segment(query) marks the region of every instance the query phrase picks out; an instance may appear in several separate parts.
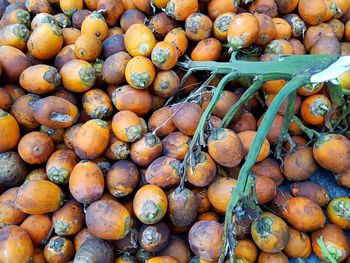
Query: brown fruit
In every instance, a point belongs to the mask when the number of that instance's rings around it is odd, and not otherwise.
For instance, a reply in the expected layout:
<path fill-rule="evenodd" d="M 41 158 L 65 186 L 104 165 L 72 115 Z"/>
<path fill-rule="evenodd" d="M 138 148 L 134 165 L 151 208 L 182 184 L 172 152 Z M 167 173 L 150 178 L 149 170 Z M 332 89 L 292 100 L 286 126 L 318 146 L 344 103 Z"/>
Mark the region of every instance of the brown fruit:
<path fill-rule="evenodd" d="M 98 157 L 103 154 L 108 145 L 109 141 L 109 136 L 110 132 L 107 124 L 105 121 L 98 119 L 92 119 L 83 124 L 80 128 L 74 141 L 73 142 L 75 151 L 81 159 L 93 159 Z"/>
<path fill-rule="evenodd" d="M 171 239 L 167 247 L 162 251 L 159 253 L 163 256 L 170 256 L 174 258 L 180 263 L 186 263 L 190 261 L 191 255 L 191 251 L 187 242 L 179 237 L 176 236 L 172 238 Z"/>
<path fill-rule="evenodd" d="M 80 231 L 84 225 L 84 219 L 85 215 L 84 214 L 83 207 L 78 202 L 74 201 L 69 201 L 62 207 L 53 214 L 52 221 L 55 232 L 57 235 L 64 236 L 74 235 Z"/>
<path fill-rule="evenodd" d="M 0 165 L 3 169 L 0 169 L 0 185 L 6 186 L 7 187 L 11 187 L 19 184 L 23 182 L 28 172 L 25 163 L 16 152 L 10 152 L 12 151 L 8 152 L 0 153 Z"/>
<path fill-rule="evenodd" d="M 169 134 L 175 131 L 176 127 L 173 122 L 173 118 L 172 113 L 173 115 L 172 109 L 168 106 L 167 106 L 154 111 L 149 119 L 148 124 L 149 130 L 155 132 L 157 136 L 164 136 Z"/>
<path fill-rule="evenodd" d="M 289 262 L 288 258 L 285 254 L 281 252 L 275 253 L 269 253 L 262 251 L 260 254 L 257 262 L 260 263 L 287 263 Z"/>
<path fill-rule="evenodd" d="M 172 187 L 177 186 L 180 181 L 180 161 L 170 157 L 163 156 L 156 159 L 148 166 L 145 176 L 146 180 L 150 184 L 156 185 L 163 189 L 168 189 Z"/>
<path fill-rule="evenodd" d="M 187 135 L 193 135 L 197 127 L 201 117 L 203 113 L 202 109 L 197 104 L 193 103 L 185 102 L 186 103 L 181 103 L 173 107 L 172 110 L 174 115 L 172 119 L 173 122 L 176 127 L 183 133 Z"/>
<path fill-rule="evenodd" d="M 70 192 L 75 199 L 79 202 L 85 204 L 89 204 L 97 200 L 102 196 L 104 188 L 104 178 L 102 173 L 97 164 L 91 161 L 83 160 L 76 165 L 71 173 L 69 180 L 69 188 Z"/>
<path fill-rule="evenodd" d="M 283 252 L 289 257 L 296 258 L 305 258 L 309 257 L 312 251 L 310 239 L 308 235 L 304 233 L 289 227 L 289 231 L 290 237 L 286 247 Z"/>
<path fill-rule="evenodd" d="M 326 189 L 319 185 L 313 182 L 309 181 L 303 181 L 305 182 L 300 182 L 294 183 L 291 187 L 291 194 L 296 197 L 304 197 L 308 198 L 316 203 L 321 207 L 327 205 L 330 200 L 330 198 Z"/>
<path fill-rule="evenodd" d="M 25 230 L 31 239 L 33 243 L 34 247 L 38 247 L 44 244 L 44 241 L 49 237 L 51 228 L 52 226 L 52 221 L 50 217 L 46 214 L 42 215 L 30 215 L 21 223 L 20 227 Z"/>
<path fill-rule="evenodd" d="M 6 263 L 15 262 L 30 262 L 32 258 L 33 254 L 33 245 L 31 240 L 27 233 L 21 228 L 14 225 L 10 225 L 0 229 L 0 262 Z"/>
<path fill-rule="evenodd" d="M 102 73 L 103 79 L 106 83 L 113 85 L 117 85 L 121 84 L 125 82 L 125 72 L 127 64 L 131 59 L 131 57 L 127 52 L 121 51 L 114 54 L 113 54 L 106 59 L 102 69 Z"/>
<path fill-rule="evenodd" d="M 138 233 L 138 240 L 140 244 L 141 248 L 149 252 L 159 252 L 164 249 L 167 245 L 169 241 L 170 232 L 169 228 L 166 223 L 162 222 L 152 225 L 143 225 L 140 229 Z"/>
<path fill-rule="evenodd" d="M 190 137 L 180 132 L 173 132 L 169 134 L 162 140 L 163 150 L 163 154 L 166 156 L 174 158 L 178 160 L 183 160 L 189 149 Z"/>
<path fill-rule="evenodd" d="M 295 151 L 288 155 L 284 158 L 284 163 L 283 172 L 287 179 L 294 181 L 300 181 L 305 180 L 312 176 L 317 170 L 317 165 L 313 157 L 312 150 L 310 147 L 302 146 L 298 146 Z"/>
<path fill-rule="evenodd" d="M 256 179 L 256 191 L 257 199 L 259 204 L 264 204 L 269 202 L 272 201 L 276 194 L 277 189 L 275 181 L 270 177 L 264 176 L 257 176 Z"/>
<path fill-rule="evenodd" d="M 37 100 L 32 108 L 33 112 L 33 116 L 36 121 L 41 124 L 53 129 L 57 129 L 70 127 L 77 119 L 79 114 L 78 109 L 75 105 L 68 101 L 62 98 L 55 96 L 49 96 L 42 99 Z"/>
<path fill-rule="evenodd" d="M 222 225 L 214 221 L 199 221 L 192 226 L 189 233 L 189 243 L 192 251 L 198 256 L 204 259 L 209 261 L 213 261 L 218 260 L 220 254 L 220 250 L 222 245 L 223 231 L 224 230 Z"/>
<path fill-rule="evenodd" d="M 234 179 L 229 177 L 218 177 L 214 182 L 209 185 L 208 190 L 208 198 L 210 203 L 215 209 L 217 211 L 222 214 L 225 213 L 228 204 L 235 187 L 238 181 Z"/>
<path fill-rule="evenodd" d="M 54 144 L 52 140 L 46 133 L 40 132 L 31 132 L 22 137 L 19 143 L 18 147 L 18 151 L 22 159 L 26 162 L 32 164 L 41 164 L 47 161 L 54 149 Z"/>
<path fill-rule="evenodd" d="M 122 197 L 131 194 L 138 184 L 139 180 L 139 171 L 137 167 L 133 162 L 125 160 L 119 160 L 113 164 L 107 174 L 106 179 L 106 185 L 108 190 L 113 196 L 118 197 Z"/>
<path fill-rule="evenodd" d="M 251 171 L 257 176 L 265 176 L 269 177 L 274 180 L 277 186 L 281 185 L 284 179 L 284 178 L 280 169 L 280 165 L 277 161 L 277 160 L 271 158 L 267 158 L 261 162 L 257 163 L 252 167 Z"/>
<path fill-rule="evenodd" d="M 244 157 L 244 148 L 242 143 L 237 134 L 231 130 L 222 128 L 220 128 L 212 131 L 208 139 L 208 152 L 213 159 L 219 164 L 226 167 L 234 167 L 238 165 Z"/>
<path fill-rule="evenodd" d="M 286 207 L 281 213 L 292 226 L 299 231 L 308 232 L 316 230 L 324 226 L 325 221 L 325 217 L 322 210 L 320 206 L 311 200 L 307 198 L 303 197 L 291 197 L 286 203 Z"/>
<path fill-rule="evenodd" d="M 20 223 L 25 219 L 26 215 L 26 214 L 16 207 L 15 202 L 16 197 L 18 189 L 18 187 L 14 187 L 7 190 L 0 195 L 0 228 L 1 228 L 6 225 L 15 225 Z"/>
<path fill-rule="evenodd" d="M 50 240 L 46 245 L 44 249 L 44 253 L 45 259 L 49 262 L 56 262 L 61 263 L 66 262 L 74 258 L 74 249 L 73 242 L 68 239 L 68 238 L 60 236 L 55 236 L 50 239 Z"/>
<path fill-rule="evenodd" d="M 2 69 L 3 74 L 6 76 L 8 80 L 13 81 L 18 81 L 19 78 L 22 72 L 27 68 L 31 66 L 31 63 L 29 59 L 23 52 L 16 48 L 9 46 L 1 46 L 0 49 L 0 61 Z"/>
<path fill-rule="evenodd" d="M 171 221 L 175 226 L 182 227 L 186 227 L 190 225 L 190 224 L 194 222 L 197 216 L 198 209 L 198 205 L 197 198 L 194 192 L 186 188 L 180 189 L 182 188 L 177 188 L 168 195 L 168 213 Z"/>
<path fill-rule="evenodd" d="M 101 239 L 95 238 L 97 239 L 86 240 L 88 241 L 84 242 L 76 253 L 74 258 L 74 262 L 79 263 L 91 262 L 102 263 L 114 263 L 114 252 L 112 246 L 106 241 Z"/>
<path fill-rule="evenodd" d="M 149 165 L 157 158 L 162 154 L 162 150 L 163 148 L 160 140 L 157 136 L 152 133 L 147 133 L 141 138 L 137 141 L 132 144 L 131 147 L 130 156 L 134 163 L 135 163 L 140 166 L 144 167 Z"/>
<path fill-rule="evenodd" d="M 125 237 L 131 230 L 132 220 L 128 211 L 126 208 L 116 201 L 108 200 L 100 200 L 93 203 L 87 208 L 86 215 L 86 224 L 89 230 L 94 236 L 105 239 L 113 240 L 117 240 Z"/>

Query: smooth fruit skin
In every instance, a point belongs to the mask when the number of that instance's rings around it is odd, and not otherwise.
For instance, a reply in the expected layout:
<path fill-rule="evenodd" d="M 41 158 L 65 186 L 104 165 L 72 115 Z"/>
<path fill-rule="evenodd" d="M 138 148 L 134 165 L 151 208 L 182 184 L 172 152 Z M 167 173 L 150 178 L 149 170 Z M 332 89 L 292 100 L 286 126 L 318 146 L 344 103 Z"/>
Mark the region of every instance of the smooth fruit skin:
<path fill-rule="evenodd" d="M 345 172 L 350 169 L 350 141 L 344 136 L 340 134 L 326 134 L 319 137 L 313 147 L 313 154 L 316 161 L 320 166 L 328 170 L 339 174 Z"/>
<path fill-rule="evenodd" d="M 61 208 L 54 213 L 52 219 L 53 226 L 57 235 L 66 236 L 74 235 L 78 233 L 84 225 L 85 220 L 85 216 L 82 205 L 74 200 L 68 202 Z"/>
<path fill-rule="evenodd" d="M 220 128 L 220 129 L 213 130 L 208 139 L 208 152 L 213 159 L 218 163 L 223 166 L 228 167 L 235 167 L 240 163 L 244 156 L 244 148 L 242 143 L 237 134 L 231 130 L 227 129 Z"/>
<path fill-rule="evenodd" d="M 125 42 L 125 46 L 129 54 L 133 56 L 143 56 L 147 57 L 151 54 L 152 50 L 156 43 L 156 40 L 151 30 L 146 26 L 142 24 L 135 24 L 131 26 L 130 26 L 126 32 L 124 42 Z"/>
<path fill-rule="evenodd" d="M 92 119 L 83 124 L 79 130 L 75 139 L 73 143 L 76 154 L 82 159 L 93 159 L 99 157 L 104 152 L 108 145 L 109 141 L 110 131 L 107 122 L 99 119 Z"/>
<path fill-rule="evenodd" d="M 35 65 L 30 67 L 23 71 L 20 77 L 19 81 L 21 86 L 27 91 L 31 93 L 42 94 L 48 93 L 53 91 L 60 83 L 61 78 L 56 68 L 44 64 Z"/>
<path fill-rule="evenodd" d="M 217 211 L 222 214 L 225 213 L 228 204 L 235 187 L 237 183 L 237 180 L 229 177 L 218 177 L 215 181 L 210 184 L 208 188 L 208 198 L 210 203 L 215 209 Z"/>
<path fill-rule="evenodd" d="M 71 173 L 69 180 L 69 188 L 70 192 L 75 199 L 81 203 L 88 204 L 100 199 L 103 193 L 105 184 L 103 175 L 97 164 L 91 161 L 83 160 L 76 165 Z"/>
<path fill-rule="evenodd" d="M 116 201 L 110 200 L 100 200 L 93 203 L 87 208 L 86 215 L 86 223 L 89 230 L 94 236 L 104 239 L 117 240 L 125 237 L 131 230 L 132 220 L 128 211 L 126 208 Z"/>
<path fill-rule="evenodd" d="M 22 159 L 26 162 L 30 164 L 41 164 L 47 161 L 54 149 L 54 144 L 52 140 L 46 133 L 34 131 L 29 133 L 22 137 L 18 145 L 18 152 Z"/>
<path fill-rule="evenodd" d="M 30 36 L 28 40 L 27 45 L 29 51 L 34 58 L 41 60 L 47 60 L 52 58 L 56 56 L 59 51 L 61 50 L 63 43 L 62 30 L 57 26 L 53 24 L 43 24 L 35 29 Z"/>
<path fill-rule="evenodd" d="M 18 81 L 20 75 L 24 70 L 30 66 L 31 66 L 31 63 L 28 57 L 20 50 L 16 48 L 9 46 L 1 46 L 0 49 L 0 59 L 3 75 L 5 75 L 9 80 L 14 81 Z"/>
<path fill-rule="evenodd" d="M 48 214 L 43 214 L 39 215 L 30 215 L 21 223 L 20 227 L 25 230 L 30 237 L 33 243 L 34 247 L 38 247 L 43 244 L 42 243 L 49 235 L 52 225 L 52 221 Z"/>
<path fill-rule="evenodd" d="M 236 48 L 242 48 L 247 47 L 252 44 L 257 40 L 259 31 L 259 22 L 257 18 L 253 15 L 249 13 L 245 13 L 237 15 L 233 18 L 228 28 L 227 34 L 227 38 L 228 42 Z"/>
<path fill-rule="evenodd" d="M 137 56 L 129 60 L 125 69 L 125 77 L 129 85 L 137 89 L 144 89 L 150 86 L 152 83 L 154 79 L 156 74 L 154 65 L 151 60 L 145 57 L 141 56 Z"/>
<path fill-rule="evenodd" d="M 19 188 L 16 199 L 16 206 L 22 211 L 29 214 L 43 214 L 55 211 L 63 204 L 64 194 L 62 190 L 56 185 L 49 181 L 40 179 L 36 180 L 29 181 L 25 183 Z"/>
<path fill-rule="evenodd" d="M 18 189 L 18 187 L 12 187 L 14 188 L 10 188 L 4 192 L 0 195 L 0 228 L 6 225 L 15 225 L 20 223 L 25 219 L 26 215 L 26 214 L 16 207 L 15 202 Z"/>
<path fill-rule="evenodd" d="M 292 226 L 299 231 L 308 232 L 316 230 L 324 226 L 325 222 L 325 217 L 321 208 L 318 204 L 307 198 L 303 197 L 293 197 L 287 201 L 285 209 L 281 213 Z"/>
<path fill-rule="evenodd" d="M 286 247 L 283 252 L 289 257 L 296 258 L 305 258 L 309 257 L 312 251 L 311 242 L 309 236 L 305 233 L 299 231 L 290 227 L 289 228 L 290 237 Z"/>
<path fill-rule="evenodd" d="M 20 137 L 20 133 L 19 126 L 15 118 L 10 114 L 0 109 L 0 153 L 2 152 L 6 152 L 10 150 L 16 146 L 19 141 Z"/>
<path fill-rule="evenodd" d="M 19 227 L 14 225 L 10 225 L 0 229 L 0 262 L 4 263 L 23 262 L 30 262 L 33 255 L 33 245 L 31 240 L 27 233 L 23 229 Z"/>

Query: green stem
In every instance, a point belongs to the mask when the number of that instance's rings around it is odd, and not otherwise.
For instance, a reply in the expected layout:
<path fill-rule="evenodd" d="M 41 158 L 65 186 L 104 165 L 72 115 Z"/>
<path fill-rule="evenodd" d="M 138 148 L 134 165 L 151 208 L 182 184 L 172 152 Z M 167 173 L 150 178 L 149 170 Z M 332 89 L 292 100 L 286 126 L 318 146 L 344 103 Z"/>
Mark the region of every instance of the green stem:
<path fill-rule="evenodd" d="M 238 178 L 238 181 L 227 207 L 225 218 L 225 234 L 227 231 L 228 221 L 232 219 L 232 213 L 241 198 L 247 183 L 248 175 L 253 165 L 255 164 L 259 154 L 264 141 L 271 126 L 275 116 L 277 113 L 283 102 L 291 93 L 295 91 L 300 87 L 308 83 L 310 76 L 304 74 L 296 77 L 286 84 L 284 88 L 278 93 L 268 109 L 259 128 L 257 132 L 251 148 L 244 164 L 241 168 Z M 224 240 L 224 244 L 223 248 L 225 249 L 227 240 Z M 224 251 L 224 253 L 228 251 Z"/>
<path fill-rule="evenodd" d="M 342 88 L 341 91 L 342 89 L 342 94 L 346 95 L 350 95 L 350 90 L 348 89 L 346 89 Z"/>
<path fill-rule="evenodd" d="M 296 123 L 307 136 L 311 139 L 313 139 L 315 136 L 316 138 L 320 137 L 320 134 L 314 130 L 305 126 L 298 117 L 294 115 L 292 118 L 292 121 Z"/>
<path fill-rule="evenodd" d="M 325 69 L 337 60 L 340 56 L 332 55 L 283 55 L 275 57 L 277 58 L 268 62 L 260 62 L 250 61 L 234 60 L 230 62 L 197 61 L 178 62 L 179 66 L 196 71 L 204 70 L 211 71 L 220 70 L 219 74 L 227 74 L 233 71 L 239 71 L 242 77 L 243 76 L 255 77 L 261 75 L 275 75 L 279 77 L 279 79 L 290 79 L 295 76 L 302 75 L 306 72 L 311 75 L 315 74 Z"/>
<path fill-rule="evenodd" d="M 194 148 L 198 143 L 198 141 L 201 135 L 204 131 L 205 125 L 207 122 L 215 106 L 221 95 L 224 88 L 228 82 L 234 79 L 239 77 L 239 73 L 235 71 L 233 71 L 222 78 L 214 92 L 214 94 L 211 99 L 201 118 L 197 127 L 195 133 L 192 138 L 189 146 L 189 150 L 185 157 L 183 164 L 183 176 L 182 176 L 180 185 L 182 188 L 184 184 L 186 179 L 186 168 L 187 162 L 190 162 L 191 167 L 193 168 L 192 162 L 193 160 L 192 156 L 194 149 Z M 202 145 L 205 142 L 200 142 L 203 147 L 205 145 Z"/>
<path fill-rule="evenodd" d="M 223 119 L 220 124 L 220 128 L 226 128 L 230 123 L 235 115 L 244 104 L 248 100 L 258 91 L 265 81 L 266 81 L 264 77 L 259 77 L 243 94 L 240 98 L 229 110 Z"/>
<path fill-rule="evenodd" d="M 323 240 L 323 237 L 322 236 L 317 239 L 317 242 L 321 249 L 323 256 L 327 259 L 332 263 L 337 263 L 337 260 L 335 260 L 328 250 Z"/>
<path fill-rule="evenodd" d="M 336 121 L 334 125 L 334 127 L 338 127 L 341 122 L 350 114 L 350 105 L 347 105 L 345 109 Z"/>
<path fill-rule="evenodd" d="M 282 152 L 282 146 L 284 142 L 288 139 L 288 135 L 289 135 L 288 131 L 292 118 L 294 115 L 294 109 L 297 96 L 296 92 L 294 92 L 290 94 L 288 98 L 288 103 L 284 116 L 284 122 L 277 144 L 275 153 L 278 159 L 282 160 L 281 154 Z"/>

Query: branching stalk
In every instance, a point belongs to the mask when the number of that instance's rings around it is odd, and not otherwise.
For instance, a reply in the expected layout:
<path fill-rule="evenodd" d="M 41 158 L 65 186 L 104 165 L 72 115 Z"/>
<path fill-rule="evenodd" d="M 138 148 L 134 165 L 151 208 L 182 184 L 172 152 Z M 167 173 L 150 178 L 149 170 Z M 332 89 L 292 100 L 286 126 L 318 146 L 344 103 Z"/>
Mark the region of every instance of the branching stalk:
<path fill-rule="evenodd" d="M 314 130 L 305 126 L 302 122 L 298 117 L 294 115 L 292 118 L 292 121 L 296 123 L 301 129 L 309 138 L 310 139 L 312 139 L 316 137 L 316 138 L 320 137 L 320 134 Z"/>
<path fill-rule="evenodd" d="M 234 117 L 235 115 L 246 102 L 259 90 L 265 81 L 266 81 L 264 77 L 258 77 L 258 78 L 243 94 L 240 98 L 229 110 L 221 122 L 220 125 L 221 128 L 226 128 L 230 123 Z"/>
<path fill-rule="evenodd" d="M 197 146 L 200 138 L 204 132 L 205 126 L 216 104 L 219 99 L 222 92 L 224 88 L 228 82 L 239 77 L 239 72 L 233 71 L 222 78 L 214 92 L 209 104 L 204 112 L 196 129 L 195 133 L 192 138 L 191 142 L 189 146 L 189 150 L 185 157 L 183 164 L 183 174 L 181 180 L 180 187 L 183 187 L 186 179 L 186 166 L 189 162 L 192 170 L 194 166 L 193 161 L 193 156 L 192 156 L 196 146 Z M 203 140 L 199 146 L 204 146 Z"/>
<path fill-rule="evenodd" d="M 276 148 L 276 157 L 281 160 L 283 160 L 281 156 L 283 143 L 287 140 L 288 140 L 289 133 L 288 132 L 289 128 L 292 118 L 294 115 L 294 110 L 297 94 L 296 96 L 296 92 L 292 92 L 289 96 L 288 98 L 288 102 L 286 110 L 284 116 L 284 122 L 278 141 Z"/>
<path fill-rule="evenodd" d="M 264 141 L 271 126 L 275 116 L 283 102 L 291 93 L 295 91 L 300 87 L 308 83 L 309 77 L 308 75 L 302 75 L 294 78 L 289 82 L 285 86 L 276 96 L 267 111 L 259 128 L 257 132 L 251 148 L 244 164 L 241 168 L 238 178 L 238 181 L 227 207 L 225 218 L 225 234 L 228 230 L 227 227 L 229 223 L 232 219 L 232 214 L 236 206 L 241 198 L 247 183 L 248 175 L 253 165 L 255 164 L 259 154 Z M 223 248 L 227 247 L 227 240 L 224 240 Z M 234 248 L 230 248 L 231 250 Z M 224 251 L 224 253 L 228 251 Z"/>

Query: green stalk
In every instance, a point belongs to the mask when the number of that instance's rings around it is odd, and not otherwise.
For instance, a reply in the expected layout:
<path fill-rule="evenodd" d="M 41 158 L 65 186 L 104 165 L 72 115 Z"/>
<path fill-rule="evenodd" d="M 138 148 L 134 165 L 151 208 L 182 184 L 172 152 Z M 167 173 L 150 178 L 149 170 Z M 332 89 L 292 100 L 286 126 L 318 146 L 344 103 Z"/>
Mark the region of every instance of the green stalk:
<path fill-rule="evenodd" d="M 223 119 L 220 124 L 220 128 L 226 128 L 230 123 L 235 115 L 244 104 L 248 100 L 259 90 L 265 81 L 265 77 L 260 77 L 246 90 L 240 98 L 229 110 Z"/>
<path fill-rule="evenodd" d="M 313 139 L 315 136 L 316 138 L 320 137 L 320 134 L 314 130 L 309 128 L 304 125 L 298 117 L 294 115 L 292 118 L 292 121 L 296 123 L 301 129 L 309 138 L 309 139 Z"/>
<path fill-rule="evenodd" d="M 196 71 L 201 71 L 205 70 L 210 71 L 220 70 L 219 74 L 227 74 L 233 71 L 238 71 L 243 76 L 255 77 L 261 75 L 275 75 L 279 77 L 279 79 L 290 79 L 296 76 L 305 74 L 306 73 L 312 75 L 322 71 L 335 62 L 340 57 L 336 55 L 283 55 L 275 57 L 277 58 L 268 62 L 259 62 L 235 60 L 228 62 L 197 61 L 178 62 L 179 66 Z"/>
<path fill-rule="evenodd" d="M 193 161 L 192 156 L 194 148 L 198 143 L 199 139 L 201 139 L 199 144 L 203 146 L 204 142 L 203 134 L 205 127 L 205 125 L 210 117 L 211 114 L 214 109 L 215 106 L 221 95 L 224 88 L 228 82 L 234 79 L 239 77 L 239 73 L 235 71 L 232 71 L 221 79 L 217 87 L 214 92 L 214 94 L 211 99 L 210 102 L 207 107 L 203 114 L 197 127 L 195 133 L 192 138 L 189 146 L 189 150 L 184 159 L 183 166 L 183 175 L 181 179 L 180 187 L 183 187 L 186 177 L 186 166 L 189 161 L 191 165 L 191 169 L 192 167 L 193 169 L 192 162 Z"/>
<path fill-rule="evenodd" d="M 278 141 L 276 148 L 276 155 L 278 159 L 282 160 L 281 154 L 282 150 L 282 146 L 284 142 L 288 139 L 289 134 L 288 131 L 292 118 L 294 115 L 294 110 L 296 99 L 297 97 L 296 92 L 292 92 L 289 96 L 288 99 L 288 103 L 284 116 L 284 122 Z"/>
<path fill-rule="evenodd" d="M 322 236 L 317 239 L 318 246 L 319 245 L 322 252 L 323 256 L 327 259 L 332 263 L 337 263 L 337 260 L 335 260 L 328 250 L 323 240 L 323 237 Z"/>
<path fill-rule="evenodd" d="M 345 109 L 344 109 L 342 113 L 336 121 L 334 125 L 336 127 L 338 127 L 341 122 L 350 114 L 350 105 L 347 105 Z"/>
<path fill-rule="evenodd" d="M 342 88 L 341 91 L 342 89 L 342 94 L 346 95 L 350 95 L 350 90 L 348 89 L 346 89 Z"/>
<path fill-rule="evenodd" d="M 224 229 L 225 237 L 228 230 L 229 221 L 231 221 L 232 217 L 232 213 L 234 209 L 240 200 L 244 191 L 247 181 L 248 175 L 253 165 L 255 164 L 259 154 L 264 141 L 271 126 L 275 116 L 283 102 L 291 93 L 295 91 L 300 87 L 308 83 L 309 79 L 309 75 L 304 74 L 296 77 L 286 84 L 284 88 L 278 93 L 268 109 L 259 128 L 257 132 L 251 148 L 244 164 L 241 168 L 238 178 L 238 181 L 227 207 L 225 218 L 225 231 Z M 225 249 L 227 246 L 227 240 L 224 240 L 224 253 L 226 253 Z"/>

